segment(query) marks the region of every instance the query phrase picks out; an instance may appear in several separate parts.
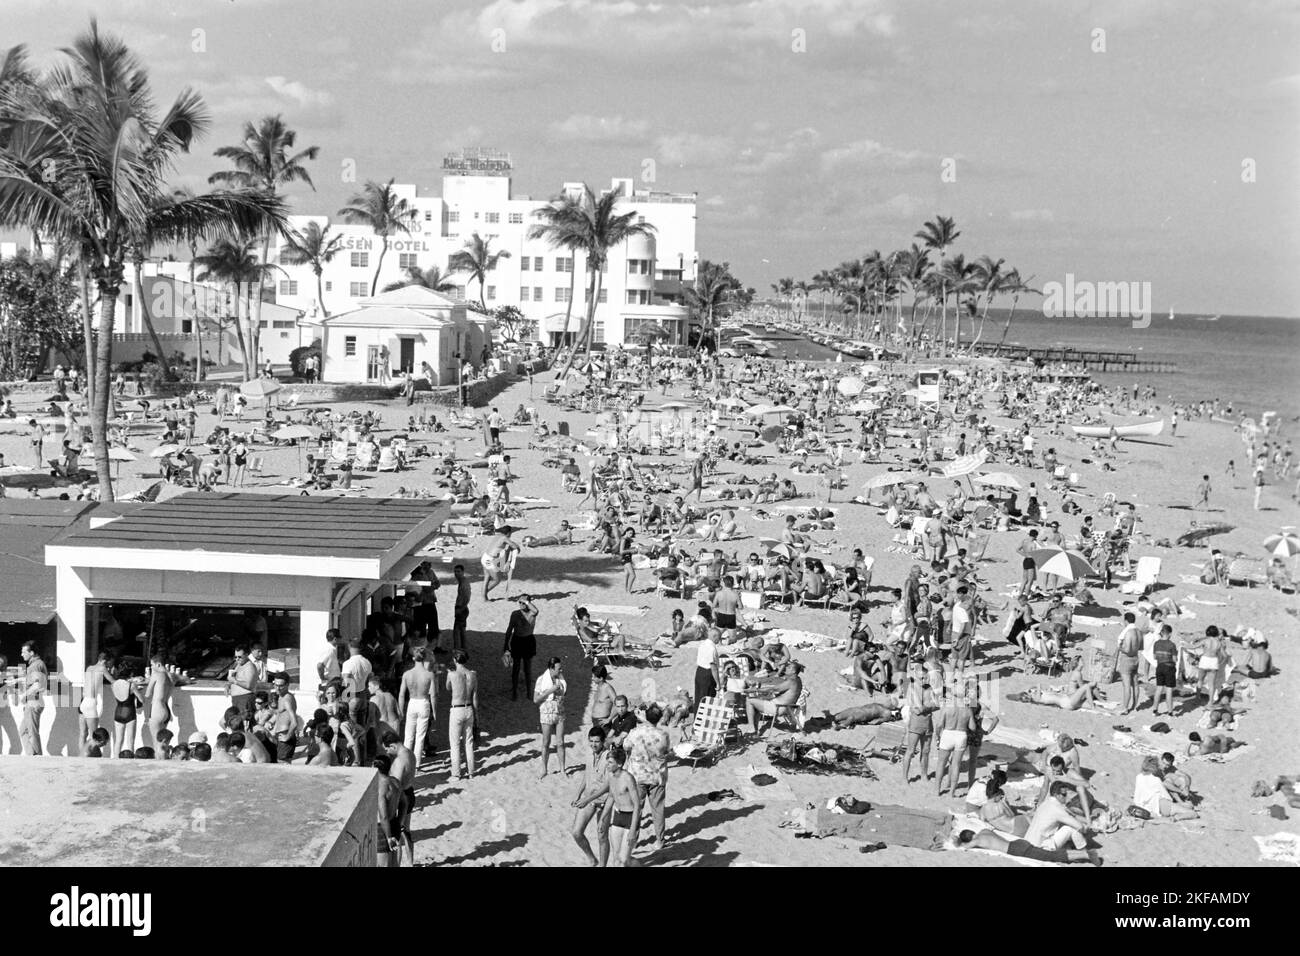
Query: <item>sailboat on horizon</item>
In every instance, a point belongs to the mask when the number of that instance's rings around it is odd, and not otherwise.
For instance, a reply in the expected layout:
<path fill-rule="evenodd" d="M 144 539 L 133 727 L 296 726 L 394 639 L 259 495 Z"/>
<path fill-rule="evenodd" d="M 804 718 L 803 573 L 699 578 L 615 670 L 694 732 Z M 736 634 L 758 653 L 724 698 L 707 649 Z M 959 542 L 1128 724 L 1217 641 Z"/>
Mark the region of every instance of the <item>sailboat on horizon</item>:
<path fill-rule="evenodd" d="M 1173 307 L 1171 306 L 1168 316 L 1168 321 L 1175 321 L 1175 313 Z"/>

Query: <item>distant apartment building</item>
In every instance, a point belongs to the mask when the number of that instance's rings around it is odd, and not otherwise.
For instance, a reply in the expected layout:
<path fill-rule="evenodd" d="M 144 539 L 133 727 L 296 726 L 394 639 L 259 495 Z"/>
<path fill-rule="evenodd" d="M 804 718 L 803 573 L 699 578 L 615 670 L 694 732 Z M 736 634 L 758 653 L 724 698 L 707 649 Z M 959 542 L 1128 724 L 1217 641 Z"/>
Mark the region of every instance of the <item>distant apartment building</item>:
<path fill-rule="evenodd" d="M 463 273 L 447 274 L 454 287 L 442 294 L 453 301 L 477 304 L 481 297 L 488 310 L 512 304 L 537 323 L 537 339 L 550 346 L 565 342 L 566 315 L 573 295 L 567 338 L 574 339 L 585 316 L 587 283 L 585 258 L 526 235 L 549 200 L 512 196 L 510 156 L 493 150 L 466 149 L 444 157 L 442 196 L 420 196 L 414 185 L 394 185 L 394 191 L 415 210 L 409 233 L 392 234 L 375 290 L 405 279 L 408 270 L 438 266 L 446 275 L 449 259 L 476 233 L 490 242 L 491 252 L 507 252 L 482 284 Z M 630 239 L 609 251 L 596 306 L 593 341 L 610 347 L 624 343 L 640 328 L 650 325 L 663 327 L 668 342 L 686 341 L 688 312 L 682 303 L 684 286 L 694 282 L 696 266 L 696 195 L 637 190 L 631 179 L 613 179 L 609 188 L 622 193 L 616 209 L 654 227 L 653 236 Z M 313 221 L 343 238 L 342 250 L 322 271 L 319 304 L 316 278 L 309 265 L 288 265 L 282 240 L 273 245 L 272 255 L 284 271 L 277 276 L 276 302 L 304 313 L 304 324 L 351 309 L 370 296 L 383 241 L 366 226 L 345 224 L 332 215 L 291 216 L 291 228 L 301 231 Z M 581 191 L 582 183 L 563 183 L 564 193 Z"/>

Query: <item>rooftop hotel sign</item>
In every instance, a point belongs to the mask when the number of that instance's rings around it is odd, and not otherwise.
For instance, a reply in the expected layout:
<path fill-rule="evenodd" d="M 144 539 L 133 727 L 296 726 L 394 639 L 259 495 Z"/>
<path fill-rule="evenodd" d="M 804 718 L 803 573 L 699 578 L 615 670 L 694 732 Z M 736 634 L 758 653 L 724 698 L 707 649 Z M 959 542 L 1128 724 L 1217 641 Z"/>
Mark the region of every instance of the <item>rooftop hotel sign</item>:
<path fill-rule="evenodd" d="M 389 240 L 388 247 L 389 251 L 400 252 L 430 252 L 429 243 L 422 240 L 399 240 Z M 371 238 L 362 236 L 349 236 L 344 238 L 343 249 L 350 251 L 369 251 L 375 248 L 375 240 Z"/>

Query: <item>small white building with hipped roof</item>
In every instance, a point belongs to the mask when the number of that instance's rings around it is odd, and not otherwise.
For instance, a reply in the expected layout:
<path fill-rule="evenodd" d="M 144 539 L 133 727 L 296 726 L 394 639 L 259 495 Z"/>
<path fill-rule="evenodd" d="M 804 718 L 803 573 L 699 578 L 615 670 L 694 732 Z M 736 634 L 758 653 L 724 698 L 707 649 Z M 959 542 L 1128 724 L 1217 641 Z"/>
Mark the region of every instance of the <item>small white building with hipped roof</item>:
<path fill-rule="evenodd" d="M 361 300 L 356 308 L 316 321 L 320 331 L 322 362 L 321 381 L 339 383 L 379 383 L 398 378 L 406 370 L 416 377 L 432 375 L 431 386 L 456 385 L 459 363 L 467 358 L 476 367 L 479 363 L 476 329 L 467 317 L 466 306 L 422 286 L 406 286 Z"/>

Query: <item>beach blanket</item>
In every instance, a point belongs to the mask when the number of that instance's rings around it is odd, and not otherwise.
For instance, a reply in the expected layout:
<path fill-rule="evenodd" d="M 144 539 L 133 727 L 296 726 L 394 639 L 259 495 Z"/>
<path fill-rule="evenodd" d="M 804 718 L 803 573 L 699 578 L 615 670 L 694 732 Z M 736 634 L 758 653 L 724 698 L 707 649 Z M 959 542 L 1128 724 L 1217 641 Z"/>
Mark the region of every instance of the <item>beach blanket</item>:
<path fill-rule="evenodd" d="M 1228 602 L 1224 601 L 1210 600 L 1201 600 L 1194 594 L 1189 594 L 1183 599 L 1187 602 L 1206 606 L 1223 607 L 1227 606 Z"/>
<path fill-rule="evenodd" d="M 1018 729 L 1000 724 L 984 737 L 987 742 L 998 743 L 1035 752 L 1040 751 L 1053 739 L 1050 731 L 1033 731 Z"/>
<path fill-rule="evenodd" d="M 796 649 L 810 649 L 818 651 L 841 649 L 845 646 L 845 641 L 826 635 L 786 628 L 778 628 L 771 631 L 766 635 L 770 641 L 777 640 Z"/>
<path fill-rule="evenodd" d="M 758 803 L 767 803 L 798 800 L 794 792 L 779 770 L 774 768 L 763 770 L 756 769 L 752 763 L 742 767 L 733 767 L 733 773 L 738 782 L 741 796 L 748 801 Z"/>
<path fill-rule="evenodd" d="M 642 606 L 638 607 L 622 605 L 609 605 L 587 604 L 586 609 L 592 614 L 610 614 L 628 616 L 645 617 L 649 612 L 649 606 Z"/>
<path fill-rule="evenodd" d="M 864 814 L 838 814 L 819 807 L 815 832 L 818 837 L 844 837 L 870 843 L 884 843 L 888 846 L 905 846 L 928 850 L 941 850 L 952 830 L 952 815 L 946 812 L 925 811 L 890 805 L 879 805 Z"/>
<path fill-rule="evenodd" d="M 1260 861 L 1275 861 L 1300 866 L 1300 835 L 1287 832 L 1279 832 L 1269 836 L 1255 836 L 1254 839 L 1260 849 Z"/>
<path fill-rule="evenodd" d="M 821 775 L 846 774 L 875 778 L 875 774 L 868 764 L 867 754 L 854 748 L 828 743 L 823 744 L 815 741 L 806 743 L 787 738 L 780 742 L 774 742 L 767 745 L 766 754 L 773 767 L 793 773 L 805 773 Z"/>

